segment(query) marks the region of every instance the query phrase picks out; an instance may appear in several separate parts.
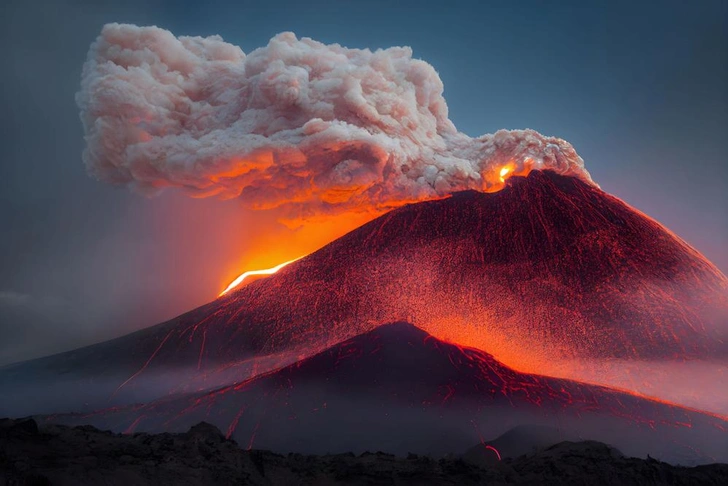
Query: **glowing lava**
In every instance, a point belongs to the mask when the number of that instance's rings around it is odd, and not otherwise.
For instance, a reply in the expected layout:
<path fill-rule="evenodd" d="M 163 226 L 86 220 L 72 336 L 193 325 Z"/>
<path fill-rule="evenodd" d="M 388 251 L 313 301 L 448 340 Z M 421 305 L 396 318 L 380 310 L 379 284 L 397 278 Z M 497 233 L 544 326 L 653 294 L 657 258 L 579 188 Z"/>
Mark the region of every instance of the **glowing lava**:
<path fill-rule="evenodd" d="M 492 451 L 496 454 L 498 461 L 500 461 L 502 460 L 501 455 L 498 450 L 494 447 L 490 445 L 486 445 L 485 448 Z"/>
<path fill-rule="evenodd" d="M 302 256 L 295 259 L 287 261 L 276 266 L 271 268 L 266 269 L 246 271 L 229 284 L 226 289 L 221 292 L 218 296 L 222 296 L 238 286 L 248 277 L 253 276 L 266 275 L 270 275 L 274 274 L 286 266 L 304 257 Z"/>
<path fill-rule="evenodd" d="M 499 174 L 500 180 L 501 182 L 505 182 L 505 176 L 512 170 L 508 167 L 503 167 L 502 169 L 501 167 Z"/>

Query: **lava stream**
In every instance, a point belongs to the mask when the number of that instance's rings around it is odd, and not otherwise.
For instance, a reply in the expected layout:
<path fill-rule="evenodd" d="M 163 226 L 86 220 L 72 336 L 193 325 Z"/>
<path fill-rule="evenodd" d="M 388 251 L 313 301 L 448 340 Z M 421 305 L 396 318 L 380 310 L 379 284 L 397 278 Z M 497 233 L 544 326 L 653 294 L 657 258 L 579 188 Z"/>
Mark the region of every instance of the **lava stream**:
<path fill-rule="evenodd" d="M 246 278 L 250 276 L 265 275 L 270 275 L 274 274 L 286 266 L 304 257 L 302 256 L 291 260 L 287 261 L 276 266 L 271 268 L 266 269 L 246 271 L 229 284 L 226 289 L 221 292 L 218 296 L 219 297 L 224 295 L 242 283 Z"/>

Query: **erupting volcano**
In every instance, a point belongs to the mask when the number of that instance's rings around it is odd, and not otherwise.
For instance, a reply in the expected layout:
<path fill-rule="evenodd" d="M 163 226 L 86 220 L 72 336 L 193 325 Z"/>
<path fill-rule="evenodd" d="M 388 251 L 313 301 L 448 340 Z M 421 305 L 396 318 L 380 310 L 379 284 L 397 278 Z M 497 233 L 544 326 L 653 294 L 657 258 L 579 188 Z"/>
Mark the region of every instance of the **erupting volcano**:
<path fill-rule="evenodd" d="M 407 206 L 365 225 L 279 273 L 276 278 L 235 291 L 215 306 L 223 327 L 234 335 L 244 331 L 249 349 L 269 352 L 318 343 L 330 344 L 364 331 L 386 318 L 407 318 L 436 335 L 486 349 L 497 342 L 498 356 L 521 368 L 544 365 L 549 360 L 571 358 L 717 358 L 725 356 L 727 331 L 725 325 L 727 280 L 711 264 L 660 225 L 603 192 L 576 179 L 547 172 L 533 172 L 526 178 L 512 178 L 504 190 L 491 194 L 460 192 L 451 198 Z"/>
<path fill-rule="evenodd" d="M 98 424 L 122 431 L 184 430 L 199 420 L 212 421 L 242 442 L 278 449 L 320 452 L 371 449 L 446 453 L 524 424 L 553 427 L 573 435 L 613 442 L 629 453 L 700 461 L 727 460 L 728 393 L 715 387 L 728 368 L 728 279 L 698 252 L 659 223 L 598 188 L 570 143 L 529 130 L 502 131 L 474 138 L 457 131 L 449 119 L 438 74 L 406 49 L 354 50 L 282 34 L 248 55 L 219 38 L 176 37 L 163 29 L 110 24 L 91 47 L 77 98 L 86 134 L 85 162 L 91 175 L 150 194 L 172 186 L 202 196 L 237 197 L 253 209 L 276 209 L 282 221 L 305 225 L 307 218 L 360 213 L 378 217 L 306 256 L 240 275 L 213 301 L 169 321 L 111 341 L 0 369 L 0 415 L 52 414 L 46 420 Z"/>
<path fill-rule="evenodd" d="M 59 371 L 70 377 L 80 374 L 83 382 L 119 380 L 98 389 L 101 400 L 69 398 L 68 410 L 89 409 L 106 403 L 109 394 L 117 404 L 151 399 L 174 391 L 193 391 L 240 380 L 309 356 L 390 320 L 407 320 L 437 337 L 487 351 L 503 363 L 521 371 L 580 379 L 630 390 L 722 413 L 720 393 L 707 403 L 696 382 L 679 384 L 674 377 L 669 388 L 659 387 L 666 376 L 680 377 L 670 366 L 682 363 L 708 363 L 718 375 L 726 366 L 727 279 L 691 247 L 651 219 L 588 183 L 546 171 L 533 171 L 526 177 L 509 178 L 504 189 L 494 193 L 462 192 L 445 199 L 409 205 L 386 214 L 262 280 L 237 288 L 215 301 L 171 321 L 119 339 L 4 370 L 3 381 L 18 380 L 30 369 L 53 380 Z M 644 376 L 634 371 L 647 362 L 663 366 Z"/>

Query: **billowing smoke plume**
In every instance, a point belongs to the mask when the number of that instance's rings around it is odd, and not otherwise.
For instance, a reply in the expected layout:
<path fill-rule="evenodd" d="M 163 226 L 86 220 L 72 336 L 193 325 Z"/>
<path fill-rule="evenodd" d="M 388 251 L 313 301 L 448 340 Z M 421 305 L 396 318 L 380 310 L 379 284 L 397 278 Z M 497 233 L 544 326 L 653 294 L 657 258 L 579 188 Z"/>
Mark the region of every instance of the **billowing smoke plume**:
<path fill-rule="evenodd" d="M 441 80 L 431 65 L 412 58 L 411 48 L 399 47 L 373 51 L 324 44 L 289 33 L 278 34 L 267 45 L 246 56 L 239 47 L 224 42 L 220 37 L 176 37 L 161 28 L 108 24 L 91 47 L 83 70 L 81 91 L 76 95 L 88 143 L 83 157 L 90 173 L 99 179 L 150 194 L 164 187 L 181 187 L 195 196 L 240 197 L 253 208 L 287 207 L 299 215 L 367 209 L 383 209 L 416 200 L 433 198 L 464 189 L 495 190 L 502 184 L 501 171 L 506 166 L 510 174 L 524 174 L 532 169 L 547 168 L 592 181 L 571 144 L 557 138 L 545 137 L 532 130 L 501 131 L 475 138 L 459 133 L 449 119 Z"/>

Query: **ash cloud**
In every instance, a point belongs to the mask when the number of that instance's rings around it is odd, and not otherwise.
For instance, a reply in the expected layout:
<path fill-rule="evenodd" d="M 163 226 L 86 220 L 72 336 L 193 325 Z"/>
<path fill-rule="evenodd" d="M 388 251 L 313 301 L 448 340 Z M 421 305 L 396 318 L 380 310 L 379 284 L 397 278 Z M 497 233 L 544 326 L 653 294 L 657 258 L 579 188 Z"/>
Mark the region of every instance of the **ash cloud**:
<path fill-rule="evenodd" d="M 274 36 L 267 46 L 246 54 L 238 47 L 225 42 L 219 37 L 178 37 L 158 27 L 107 24 L 91 47 L 83 69 L 81 89 L 76 98 L 85 132 L 84 161 L 91 175 L 105 182 L 127 186 L 146 195 L 170 187 L 181 188 L 196 197 L 240 198 L 252 208 L 261 209 L 283 207 L 291 216 L 309 216 L 357 210 L 383 210 L 409 202 L 439 197 L 463 189 L 496 190 L 503 184 L 499 171 L 506 165 L 512 174 L 524 174 L 533 169 L 547 168 L 592 182 L 582 160 L 568 142 L 529 130 L 500 131 L 475 138 L 459 133 L 449 118 L 441 81 L 433 66 L 413 58 L 409 47 L 394 47 L 382 50 L 350 49 L 284 33 Z"/>

